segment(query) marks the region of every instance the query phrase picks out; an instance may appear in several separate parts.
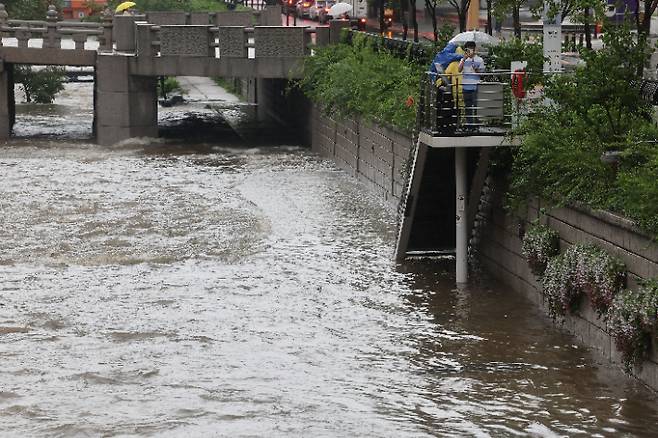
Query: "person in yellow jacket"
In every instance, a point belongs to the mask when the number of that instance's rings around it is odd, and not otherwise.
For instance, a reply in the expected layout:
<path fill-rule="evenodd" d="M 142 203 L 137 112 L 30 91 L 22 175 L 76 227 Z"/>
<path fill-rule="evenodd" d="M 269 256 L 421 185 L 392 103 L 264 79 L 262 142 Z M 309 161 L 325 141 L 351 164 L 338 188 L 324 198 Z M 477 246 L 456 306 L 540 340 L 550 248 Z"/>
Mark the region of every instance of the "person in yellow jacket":
<path fill-rule="evenodd" d="M 460 61 L 465 51 L 451 43 L 452 47 L 448 47 L 453 58 L 447 62 L 442 64 L 443 70 L 436 75 L 436 85 L 439 95 L 438 99 L 440 103 L 438 109 L 438 130 L 446 134 L 453 133 L 461 123 L 460 121 L 465 117 L 462 84 L 463 79 L 462 74 L 459 70 Z"/>
<path fill-rule="evenodd" d="M 462 74 L 459 70 L 460 61 L 454 61 L 449 64 L 449 66 L 445 69 L 444 73 L 446 77 L 446 81 L 451 84 L 451 90 L 453 97 L 453 101 L 457 104 L 458 108 L 463 110 L 464 106 L 463 97 L 463 91 L 462 84 L 463 78 Z M 463 55 L 464 51 L 461 47 L 457 47 L 455 53 Z"/>

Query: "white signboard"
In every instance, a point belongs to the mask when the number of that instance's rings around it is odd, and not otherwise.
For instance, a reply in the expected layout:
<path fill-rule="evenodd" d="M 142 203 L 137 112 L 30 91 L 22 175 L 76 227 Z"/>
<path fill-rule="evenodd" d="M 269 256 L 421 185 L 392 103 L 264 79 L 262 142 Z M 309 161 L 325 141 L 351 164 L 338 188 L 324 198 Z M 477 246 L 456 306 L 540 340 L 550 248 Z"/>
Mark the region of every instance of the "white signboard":
<path fill-rule="evenodd" d="M 555 14 L 552 18 L 548 12 L 549 5 L 546 5 L 544 10 L 543 19 L 543 52 L 545 60 L 544 65 L 544 71 L 561 71 L 561 46 L 562 42 L 561 21 L 561 17 L 559 13 Z M 556 4 L 559 10 L 559 3 Z"/>

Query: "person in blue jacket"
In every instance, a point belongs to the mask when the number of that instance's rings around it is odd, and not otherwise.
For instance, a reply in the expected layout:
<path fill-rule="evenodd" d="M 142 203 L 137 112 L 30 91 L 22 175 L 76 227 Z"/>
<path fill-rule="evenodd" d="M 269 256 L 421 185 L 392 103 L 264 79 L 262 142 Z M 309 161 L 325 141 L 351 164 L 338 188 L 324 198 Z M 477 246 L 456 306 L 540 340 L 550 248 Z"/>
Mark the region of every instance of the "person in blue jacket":
<path fill-rule="evenodd" d="M 457 45 L 454 43 L 448 43 L 442 50 L 437 53 L 430 67 L 429 71 L 433 82 L 437 80 L 437 74 L 443 73 L 443 72 L 452 62 L 456 61 L 460 61 L 464 55 L 456 53 Z"/>
<path fill-rule="evenodd" d="M 439 75 L 444 73 L 451 63 L 462 60 L 464 54 L 456 53 L 457 45 L 453 43 L 448 43 L 445 48 L 438 52 L 431 64 L 429 72 L 432 82 L 438 89 L 436 95 L 437 101 L 435 102 L 437 114 L 436 127 L 438 131 L 444 135 L 451 135 L 456 129 L 459 113 L 452 91 L 452 81 L 443 77 L 439 78 Z"/>

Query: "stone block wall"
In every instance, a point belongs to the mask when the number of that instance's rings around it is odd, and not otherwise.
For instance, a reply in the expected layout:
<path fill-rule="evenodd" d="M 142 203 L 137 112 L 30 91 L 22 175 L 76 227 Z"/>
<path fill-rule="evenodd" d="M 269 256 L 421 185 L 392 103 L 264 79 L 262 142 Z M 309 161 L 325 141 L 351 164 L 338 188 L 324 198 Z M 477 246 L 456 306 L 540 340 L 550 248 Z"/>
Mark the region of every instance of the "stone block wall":
<path fill-rule="evenodd" d="M 323 156 L 333 160 L 338 166 L 365 183 L 374 191 L 393 204 L 397 204 L 402 193 L 404 181 L 403 173 L 412 143 L 410 135 L 398 132 L 389 128 L 370 123 L 357 118 L 340 119 L 327 116 L 314 106 L 312 112 L 312 150 Z"/>
<path fill-rule="evenodd" d="M 94 101 L 95 109 L 97 142 L 102 145 L 111 145 L 125 139 L 135 137 L 158 137 L 156 77 L 136 76 L 129 74 L 129 57 L 123 56 L 101 55 L 98 59 L 95 87 L 95 96 Z"/>
<path fill-rule="evenodd" d="M 521 220 L 506 214 L 502 207 L 504 190 L 498 184 L 491 199 L 491 217 L 482 233 L 479 251 L 479 260 L 486 273 L 508 286 L 526 295 L 540 307 L 547 311 L 542 292 L 541 285 L 531 272 L 521 252 L 522 231 L 528 222 L 536 219 L 560 233 L 562 251 L 573 243 L 592 243 L 621 259 L 628 269 L 628 288 L 638 288 L 638 279 L 658 277 L 658 244 L 644 235 L 626 219 L 604 212 L 596 212 L 574 208 L 543 209 L 540 201 L 530 205 L 525 218 Z M 615 346 L 606 321 L 599 318 L 585 298 L 578 313 L 565 318 L 562 327 L 572 333 L 584 343 L 600 353 L 604 360 L 621 365 L 620 355 Z M 635 373 L 636 377 L 652 388 L 658 391 L 658 346 L 655 341 L 650 359 Z"/>

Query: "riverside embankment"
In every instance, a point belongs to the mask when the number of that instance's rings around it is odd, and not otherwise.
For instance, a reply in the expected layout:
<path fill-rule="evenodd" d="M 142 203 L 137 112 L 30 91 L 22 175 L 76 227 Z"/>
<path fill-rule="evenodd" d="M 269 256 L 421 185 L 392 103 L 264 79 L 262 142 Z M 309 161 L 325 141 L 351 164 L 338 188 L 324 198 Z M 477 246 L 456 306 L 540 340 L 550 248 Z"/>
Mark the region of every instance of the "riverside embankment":
<path fill-rule="evenodd" d="M 572 208 L 562 208 L 546 212 L 535 203 L 523 219 L 506 214 L 504 208 L 504 187 L 498 182 L 487 189 L 493 194 L 483 208 L 487 217 L 480 219 L 481 227 L 476 260 L 485 270 L 486 274 L 518 292 L 524 294 L 541 308 L 547 308 L 538 278 L 531 271 L 522 252 L 522 231 L 534 220 L 548 225 L 559 231 L 562 249 L 577 243 L 592 243 L 623 261 L 628 270 L 627 287 L 636 289 L 642 280 L 658 277 L 658 244 L 627 220 L 611 214 Z M 404 172 L 408 171 L 409 152 L 412 142 L 410 136 L 393 129 L 368 122 L 357 117 L 345 119 L 329 117 L 316 108 L 312 115 L 313 136 L 312 149 L 329 159 L 359 180 L 393 207 L 397 206 L 404 186 Z M 573 334 L 587 346 L 598 352 L 604 361 L 621 367 L 621 356 L 615 347 L 608 321 L 596 314 L 585 301 L 580 311 L 567 317 L 557 325 Z M 658 390 L 658 360 L 655 338 L 650 356 L 643 366 L 633 370 L 635 376 L 654 390 Z M 445 229 L 444 233 L 454 233 L 454 229 Z"/>

